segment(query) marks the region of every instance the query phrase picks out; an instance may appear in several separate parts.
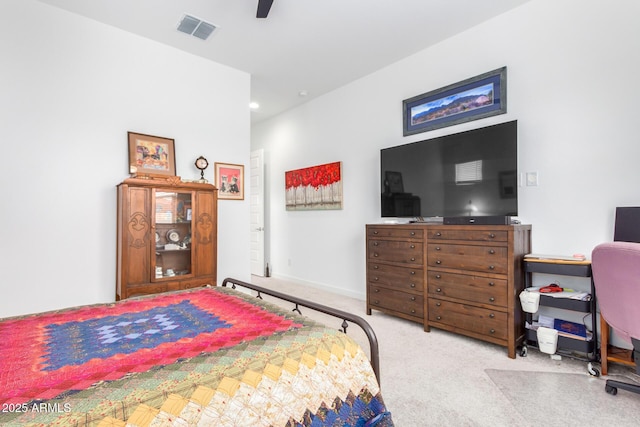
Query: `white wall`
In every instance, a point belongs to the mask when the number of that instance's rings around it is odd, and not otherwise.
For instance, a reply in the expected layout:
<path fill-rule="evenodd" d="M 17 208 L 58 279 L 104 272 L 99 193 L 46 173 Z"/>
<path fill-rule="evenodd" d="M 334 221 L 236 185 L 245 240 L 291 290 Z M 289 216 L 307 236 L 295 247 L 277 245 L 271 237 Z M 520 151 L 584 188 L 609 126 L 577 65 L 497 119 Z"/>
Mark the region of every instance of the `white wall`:
<path fill-rule="evenodd" d="M 566 0 L 559 2 L 534 0 L 514 10 L 270 120 L 252 127 L 252 149 L 265 148 L 270 209 L 267 215 L 269 261 L 275 274 L 365 299 L 365 223 L 379 222 L 379 149 L 515 119 L 519 122 L 519 172 L 538 171 L 539 187 L 519 187 L 519 219 L 533 226 L 533 251 L 542 253 L 563 254 L 583 253 L 588 255 L 597 243 L 611 239 L 615 206 L 640 205 L 640 195 L 635 187 L 640 180 L 640 145 L 636 140 L 640 66 L 640 27 L 636 22 L 640 12 L 640 3 L 633 0 L 600 1 Z M 402 100 L 503 66 L 508 68 L 508 114 L 403 138 L 402 134 Z M 284 208 L 284 171 L 335 161 L 343 161 L 345 209 L 338 211 L 287 212 Z"/>
<path fill-rule="evenodd" d="M 94 302 L 113 301 L 115 295 L 116 185 L 128 176 L 127 130 L 175 139 L 177 174 L 187 179 L 199 178 L 199 172 L 192 163 L 200 155 L 207 157 L 211 165 L 206 177 L 213 182 L 213 162 L 218 161 L 248 165 L 250 149 L 249 75 L 32 0 L 4 0 L 0 5 L 0 135 L 3 156 L 0 169 L 2 245 L 0 251 L 0 317 Z M 219 279 L 229 276 L 249 279 L 249 206 L 246 200 L 219 202 Z"/>

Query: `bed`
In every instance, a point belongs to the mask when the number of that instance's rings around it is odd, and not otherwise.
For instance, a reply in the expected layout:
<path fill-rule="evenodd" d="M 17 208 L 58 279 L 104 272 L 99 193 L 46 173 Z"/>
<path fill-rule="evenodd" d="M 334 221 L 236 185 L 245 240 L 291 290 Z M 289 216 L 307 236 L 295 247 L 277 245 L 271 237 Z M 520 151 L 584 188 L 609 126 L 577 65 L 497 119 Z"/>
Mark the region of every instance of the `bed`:
<path fill-rule="evenodd" d="M 197 426 L 392 426 L 393 422 L 380 393 L 377 342 L 369 325 L 359 317 L 234 279 L 225 279 L 223 286 L 201 288 L 128 299 L 114 303 L 84 306 L 0 320 L 0 425 L 7 426 Z M 340 330 L 319 323 L 299 314 L 301 305 L 342 319 Z M 369 338 L 371 361 L 360 345 L 345 333 L 350 321 L 360 326 Z M 262 300 L 263 293 L 294 303 L 292 311 Z M 246 287 L 254 292 L 240 292 L 235 286 Z"/>

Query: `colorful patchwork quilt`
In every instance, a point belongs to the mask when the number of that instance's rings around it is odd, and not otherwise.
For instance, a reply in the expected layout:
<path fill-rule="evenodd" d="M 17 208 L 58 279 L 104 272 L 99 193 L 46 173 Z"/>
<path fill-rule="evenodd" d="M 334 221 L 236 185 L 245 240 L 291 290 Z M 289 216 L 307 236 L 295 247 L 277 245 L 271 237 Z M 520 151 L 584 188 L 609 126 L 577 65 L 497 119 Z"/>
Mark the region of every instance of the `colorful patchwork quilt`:
<path fill-rule="evenodd" d="M 372 368 L 362 349 L 346 335 L 301 316 L 237 291 L 218 287 L 177 292 L 0 320 L 0 426 L 287 426 L 392 426 L 391 417 L 385 406 Z"/>

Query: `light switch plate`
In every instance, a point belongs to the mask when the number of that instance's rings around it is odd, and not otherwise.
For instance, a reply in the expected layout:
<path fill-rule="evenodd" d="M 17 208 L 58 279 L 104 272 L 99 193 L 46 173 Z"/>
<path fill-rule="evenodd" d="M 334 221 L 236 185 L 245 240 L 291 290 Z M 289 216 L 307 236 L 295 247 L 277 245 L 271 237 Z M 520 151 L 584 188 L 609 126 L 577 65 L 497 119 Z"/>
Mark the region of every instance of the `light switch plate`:
<path fill-rule="evenodd" d="M 527 172 L 526 175 L 526 185 L 529 186 L 538 186 L 538 172 L 536 171 L 534 172 Z"/>

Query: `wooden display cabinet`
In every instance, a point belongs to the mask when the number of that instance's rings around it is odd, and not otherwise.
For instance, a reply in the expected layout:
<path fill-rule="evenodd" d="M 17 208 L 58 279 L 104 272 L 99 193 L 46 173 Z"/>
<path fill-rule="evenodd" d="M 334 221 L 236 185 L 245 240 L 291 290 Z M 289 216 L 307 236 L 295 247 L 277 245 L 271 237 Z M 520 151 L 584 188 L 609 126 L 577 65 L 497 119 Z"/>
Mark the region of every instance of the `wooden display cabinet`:
<path fill-rule="evenodd" d="M 216 285 L 217 263 L 217 190 L 213 185 L 204 183 L 181 182 L 176 176 L 169 179 L 127 179 L 118 185 L 116 300 L 138 295 L 152 294 L 207 285 Z"/>

